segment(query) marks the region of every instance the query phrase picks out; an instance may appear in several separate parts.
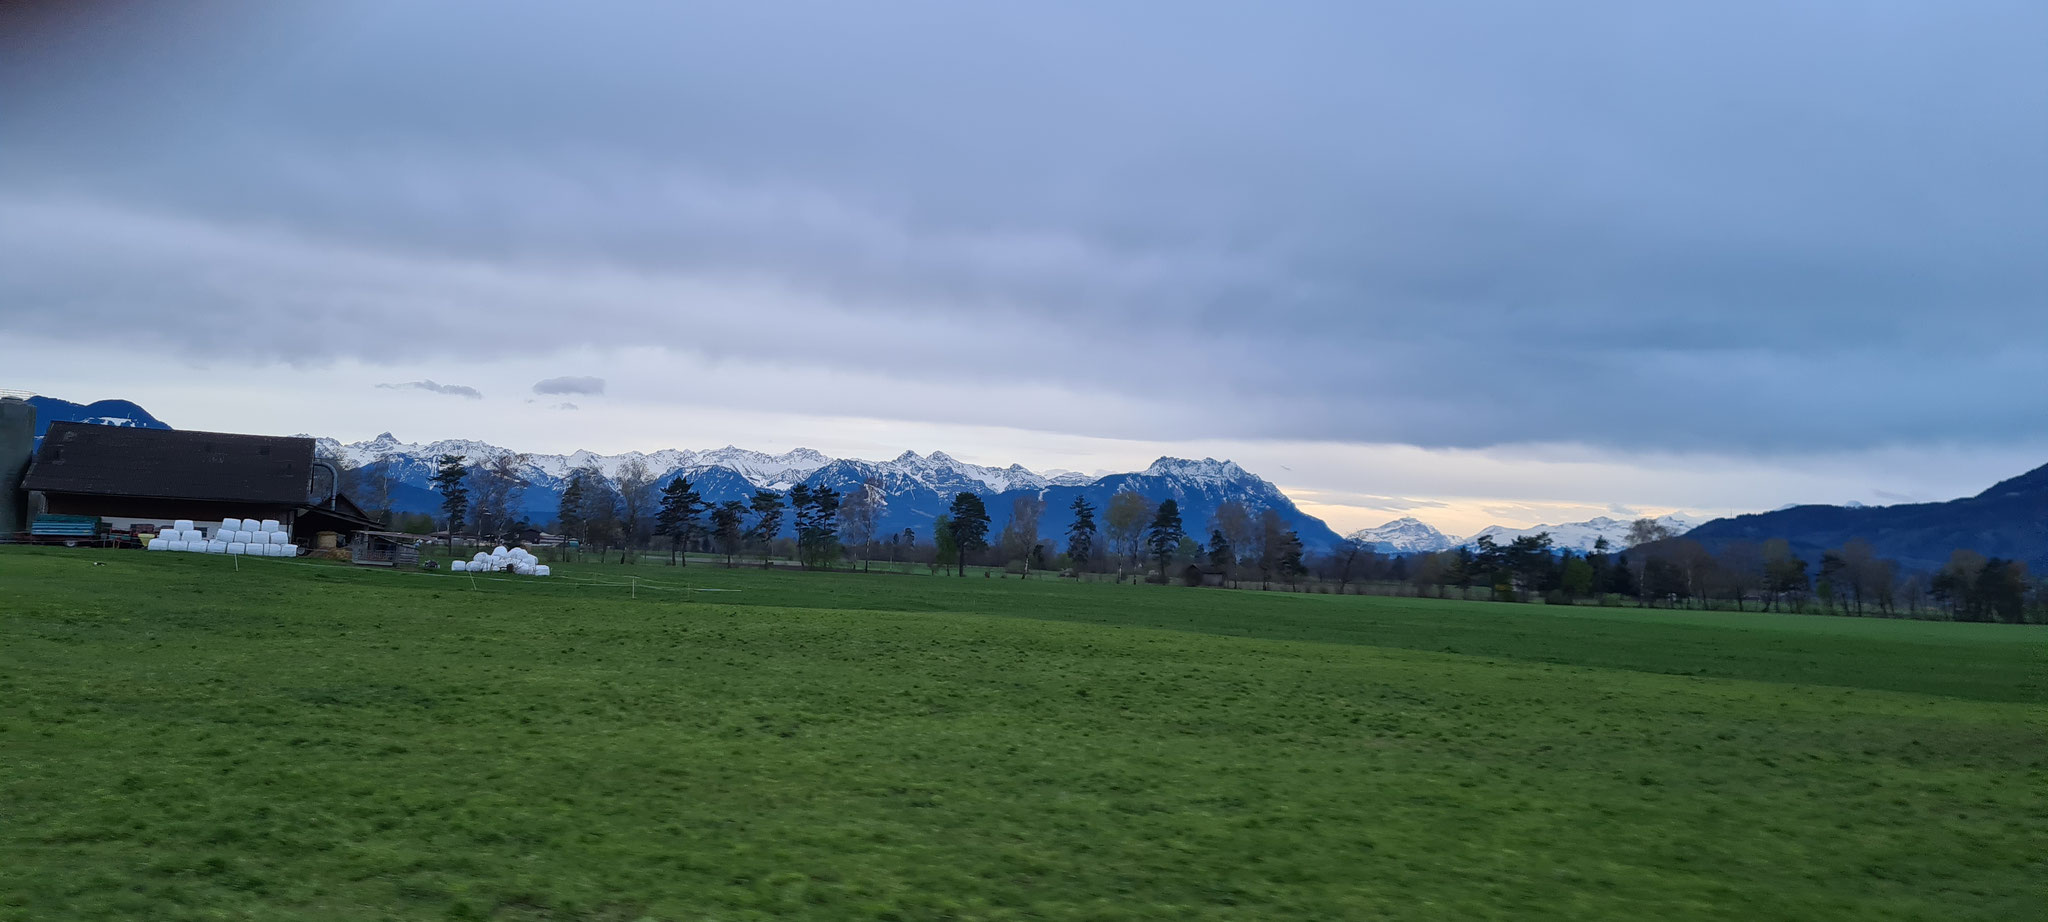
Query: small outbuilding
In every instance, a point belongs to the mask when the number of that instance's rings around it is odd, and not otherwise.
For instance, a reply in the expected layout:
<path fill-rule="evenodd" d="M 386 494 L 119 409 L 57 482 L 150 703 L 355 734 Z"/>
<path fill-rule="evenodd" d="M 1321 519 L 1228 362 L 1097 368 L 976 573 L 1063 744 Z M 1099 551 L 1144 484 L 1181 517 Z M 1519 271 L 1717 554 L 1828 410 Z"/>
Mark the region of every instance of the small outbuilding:
<path fill-rule="evenodd" d="M 351 561 L 358 565 L 394 567 L 417 567 L 420 559 L 420 544 L 426 538 L 415 534 L 378 531 L 367 531 L 360 533 L 350 546 Z"/>

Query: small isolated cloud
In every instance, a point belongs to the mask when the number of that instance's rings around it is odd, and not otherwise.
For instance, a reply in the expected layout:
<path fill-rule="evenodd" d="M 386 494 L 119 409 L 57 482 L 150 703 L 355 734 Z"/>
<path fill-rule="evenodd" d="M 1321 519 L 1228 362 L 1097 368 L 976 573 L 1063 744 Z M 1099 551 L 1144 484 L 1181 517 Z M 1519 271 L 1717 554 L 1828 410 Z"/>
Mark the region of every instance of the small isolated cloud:
<path fill-rule="evenodd" d="M 546 379 L 535 383 L 532 388 L 534 393 L 544 395 L 556 395 L 577 394 L 600 395 L 604 394 L 605 382 L 603 378 L 587 376 L 563 376 Z"/>
<path fill-rule="evenodd" d="M 443 385 L 427 379 L 421 381 L 398 383 L 382 383 L 376 386 L 383 389 L 404 390 L 421 390 L 441 394 L 464 397 L 468 399 L 480 399 L 484 396 L 476 388 L 462 385 Z"/>
<path fill-rule="evenodd" d="M 577 404 L 569 402 L 564 402 L 552 406 L 551 409 L 559 410 L 572 411 L 581 409 Z"/>

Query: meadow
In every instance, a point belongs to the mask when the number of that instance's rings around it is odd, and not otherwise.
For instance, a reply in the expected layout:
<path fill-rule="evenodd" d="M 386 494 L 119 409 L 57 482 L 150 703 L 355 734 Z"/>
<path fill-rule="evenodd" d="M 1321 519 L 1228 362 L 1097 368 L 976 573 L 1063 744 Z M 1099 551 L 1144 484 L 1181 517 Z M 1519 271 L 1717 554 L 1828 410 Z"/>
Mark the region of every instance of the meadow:
<path fill-rule="evenodd" d="M 1012 579 L 564 564 L 546 581 L 392 572 L 292 561 L 0 547 L 0 919 L 995 920 L 1054 919 L 2048 919 L 2048 627 L 1539 606 Z"/>

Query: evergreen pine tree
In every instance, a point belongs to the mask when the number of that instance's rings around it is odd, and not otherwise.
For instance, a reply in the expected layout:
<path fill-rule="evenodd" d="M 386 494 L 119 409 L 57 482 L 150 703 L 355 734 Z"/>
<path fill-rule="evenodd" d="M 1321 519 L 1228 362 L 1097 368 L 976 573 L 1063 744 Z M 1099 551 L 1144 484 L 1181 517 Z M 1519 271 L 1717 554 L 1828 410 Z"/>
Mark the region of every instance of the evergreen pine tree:
<path fill-rule="evenodd" d="M 574 471 L 570 475 L 558 505 L 559 528 L 565 536 L 582 538 L 582 514 L 584 505 L 586 486 L 585 478 L 580 471 Z"/>
<path fill-rule="evenodd" d="M 805 567 L 824 566 L 829 567 L 830 559 L 837 554 L 838 516 L 842 494 L 830 487 L 823 486 L 812 489 L 799 485 L 792 490 L 792 502 L 796 501 L 801 490 L 804 504 L 798 513 L 798 536 L 800 560 Z"/>
<path fill-rule="evenodd" d="M 1220 530 L 1212 530 L 1208 551 L 1208 560 L 1209 566 L 1227 574 L 1234 561 L 1233 550 L 1226 537 Z"/>
<path fill-rule="evenodd" d="M 703 508 L 701 497 L 686 477 L 676 476 L 661 491 L 660 506 L 656 516 L 655 533 L 668 536 L 671 542 L 671 564 L 676 565 L 680 547 L 685 545 L 698 529 L 697 519 Z"/>
<path fill-rule="evenodd" d="M 949 508 L 949 530 L 958 558 L 956 575 L 963 576 L 966 557 L 970 552 L 986 548 L 990 519 L 984 503 L 978 495 L 970 492 L 961 492 L 956 495 Z"/>
<path fill-rule="evenodd" d="M 1068 530 L 1068 543 L 1067 554 L 1076 570 L 1085 571 L 1092 555 L 1094 536 L 1096 528 L 1094 516 L 1095 508 L 1085 497 L 1077 495 L 1071 507 L 1074 519 Z"/>
<path fill-rule="evenodd" d="M 1147 545 L 1162 575 L 1184 536 L 1184 530 L 1177 502 L 1169 498 L 1161 503 L 1147 532 Z"/>
<path fill-rule="evenodd" d="M 1279 571 L 1283 578 L 1292 583 L 1307 572 L 1303 557 L 1303 546 L 1297 532 L 1289 530 L 1285 535 L 1279 560 Z"/>
<path fill-rule="evenodd" d="M 452 552 L 453 536 L 466 516 L 470 504 L 466 482 L 469 473 L 465 464 L 466 456 L 445 453 L 439 457 L 437 469 L 431 480 L 434 487 L 443 496 L 441 508 L 448 520 L 449 547 Z"/>
<path fill-rule="evenodd" d="M 726 559 L 726 564 L 730 569 L 745 537 L 742 528 L 742 519 L 749 506 L 737 500 L 728 500 L 714 508 L 711 513 L 713 538 Z"/>
<path fill-rule="evenodd" d="M 761 490 L 753 494 L 750 504 L 751 511 L 756 515 L 754 524 L 747 534 L 748 539 L 760 544 L 763 566 L 767 565 L 773 542 L 780 534 L 784 510 L 782 495 L 773 491 Z"/>

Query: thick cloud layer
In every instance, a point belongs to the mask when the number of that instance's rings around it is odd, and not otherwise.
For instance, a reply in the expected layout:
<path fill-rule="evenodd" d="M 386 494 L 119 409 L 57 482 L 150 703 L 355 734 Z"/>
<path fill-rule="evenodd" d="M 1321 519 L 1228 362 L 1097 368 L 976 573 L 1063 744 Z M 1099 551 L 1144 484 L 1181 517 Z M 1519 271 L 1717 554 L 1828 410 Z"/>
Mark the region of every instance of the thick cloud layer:
<path fill-rule="evenodd" d="M 13 26 L 0 58 L 0 322 L 49 337 L 108 328 L 196 361 L 253 353 L 311 366 L 343 360 L 458 360 L 653 346 L 702 362 L 781 366 L 972 395 L 1038 392 L 1037 405 L 1003 404 L 1003 423 L 1096 436 L 1313 440 L 1474 447 L 1537 441 L 1764 454 L 1923 442 L 2010 445 L 2048 412 L 2048 113 L 2048 9 L 2036 4 L 1570 4 L 1158 4 L 468 5 L 363 2 L 324 9 L 208 3 L 107 18 L 54 12 Z M 862 412 L 931 419 L 912 399 Z"/>

